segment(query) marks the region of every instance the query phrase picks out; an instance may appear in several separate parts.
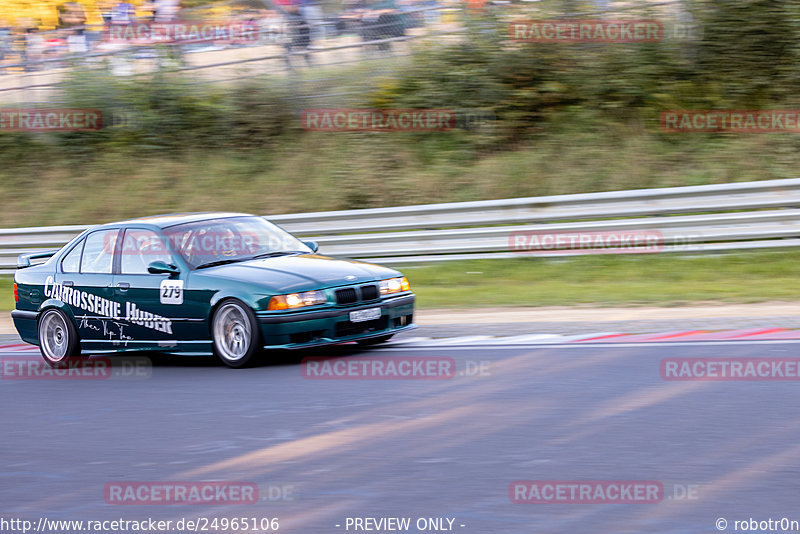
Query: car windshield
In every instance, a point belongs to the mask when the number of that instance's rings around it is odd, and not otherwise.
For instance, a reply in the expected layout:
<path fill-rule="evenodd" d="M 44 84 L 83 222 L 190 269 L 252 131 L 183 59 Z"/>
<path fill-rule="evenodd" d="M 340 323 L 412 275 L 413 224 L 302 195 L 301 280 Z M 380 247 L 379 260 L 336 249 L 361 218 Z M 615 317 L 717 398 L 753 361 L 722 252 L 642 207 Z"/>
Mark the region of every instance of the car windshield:
<path fill-rule="evenodd" d="M 246 216 L 207 220 L 177 225 L 164 229 L 164 233 L 174 248 L 193 269 L 263 257 L 295 253 L 313 253 L 304 243 L 280 228 L 260 217 Z"/>

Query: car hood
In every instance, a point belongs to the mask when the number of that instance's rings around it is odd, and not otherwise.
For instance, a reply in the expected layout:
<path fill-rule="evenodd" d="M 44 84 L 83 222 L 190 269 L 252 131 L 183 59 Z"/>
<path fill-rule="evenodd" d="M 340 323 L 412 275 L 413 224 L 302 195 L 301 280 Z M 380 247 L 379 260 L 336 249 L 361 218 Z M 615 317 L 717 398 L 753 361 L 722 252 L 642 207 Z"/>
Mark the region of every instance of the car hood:
<path fill-rule="evenodd" d="M 275 292 L 292 292 L 356 284 L 394 277 L 401 276 L 400 272 L 386 267 L 352 260 L 342 260 L 319 255 L 305 254 L 306 255 L 283 256 L 253 260 L 203 269 L 194 272 L 195 276 L 219 278 L 258 285 Z"/>

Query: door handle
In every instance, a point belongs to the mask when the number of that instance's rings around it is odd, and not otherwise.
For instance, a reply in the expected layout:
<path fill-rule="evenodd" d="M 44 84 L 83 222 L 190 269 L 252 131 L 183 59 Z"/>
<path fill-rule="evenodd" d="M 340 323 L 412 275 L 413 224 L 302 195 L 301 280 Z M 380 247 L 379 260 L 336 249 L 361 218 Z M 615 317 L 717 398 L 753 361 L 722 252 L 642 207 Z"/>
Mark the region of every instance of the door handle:
<path fill-rule="evenodd" d="M 117 286 L 118 288 L 124 291 L 128 290 L 130 288 L 130 284 L 125 282 L 121 282 L 117 284 Z"/>
<path fill-rule="evenodd" d="M 62 284 L 63 286 L 68 287 L 72 287 L 74 286 L 74 282 L 72 281 L 63 281 Z"/>

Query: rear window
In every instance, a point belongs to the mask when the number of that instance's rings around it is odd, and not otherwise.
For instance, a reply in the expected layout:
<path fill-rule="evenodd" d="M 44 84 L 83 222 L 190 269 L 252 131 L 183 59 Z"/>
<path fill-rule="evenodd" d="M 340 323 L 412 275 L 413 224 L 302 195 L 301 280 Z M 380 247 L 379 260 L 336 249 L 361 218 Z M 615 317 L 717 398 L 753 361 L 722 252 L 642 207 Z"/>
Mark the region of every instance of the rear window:
<path fill-rule="evenodd" d="M 112 271 L 114 249 L 116 245 L 117 237 L 119 232 L 117 229 L 94 232 L 87 237 L 84 244 L 81 265 L 81 273 L 110 274 Z"/>
<path fill-rule="evenodd" d="M 84 243 L 82 239 L 64 258 L 61 265 L 63 273 L 78 273 L 80 270 L 80 265 L 81 255 Z"/>

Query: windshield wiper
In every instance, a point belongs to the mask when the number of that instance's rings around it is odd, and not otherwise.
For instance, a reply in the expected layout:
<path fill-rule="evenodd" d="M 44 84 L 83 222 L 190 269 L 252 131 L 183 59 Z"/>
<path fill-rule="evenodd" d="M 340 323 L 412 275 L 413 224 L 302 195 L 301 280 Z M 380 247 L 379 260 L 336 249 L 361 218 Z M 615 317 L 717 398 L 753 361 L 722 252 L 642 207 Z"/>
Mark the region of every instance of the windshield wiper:
<path fill-rule="evenodd" d="M 209 262 L 198 265 L 195 269 L 199 269 L 238 262 L 245 261 L 251 258 L 237 258 L 235 259 L 226 259 Z"/>
<path fill-rule="evenodd" d="M 299 254 L 305 254 L 305 252 L 299 251 L 271 251 L 273 252 L 264 253 L 253 256 L 251 259 L 258 259 L 270 257 L 274 257 L 286 255 Z"/>
<path fill-rule="evenodd" d="M 305 252 L 299 251 L 271 251 L 273 252 L 264 253 L 249 257 L 225 259 L 204 263 L 194 268 L 197 269 L 205 268 L 237 262 L 248 261 L 262 258 L 296 254 L 305 254 Z"/>

